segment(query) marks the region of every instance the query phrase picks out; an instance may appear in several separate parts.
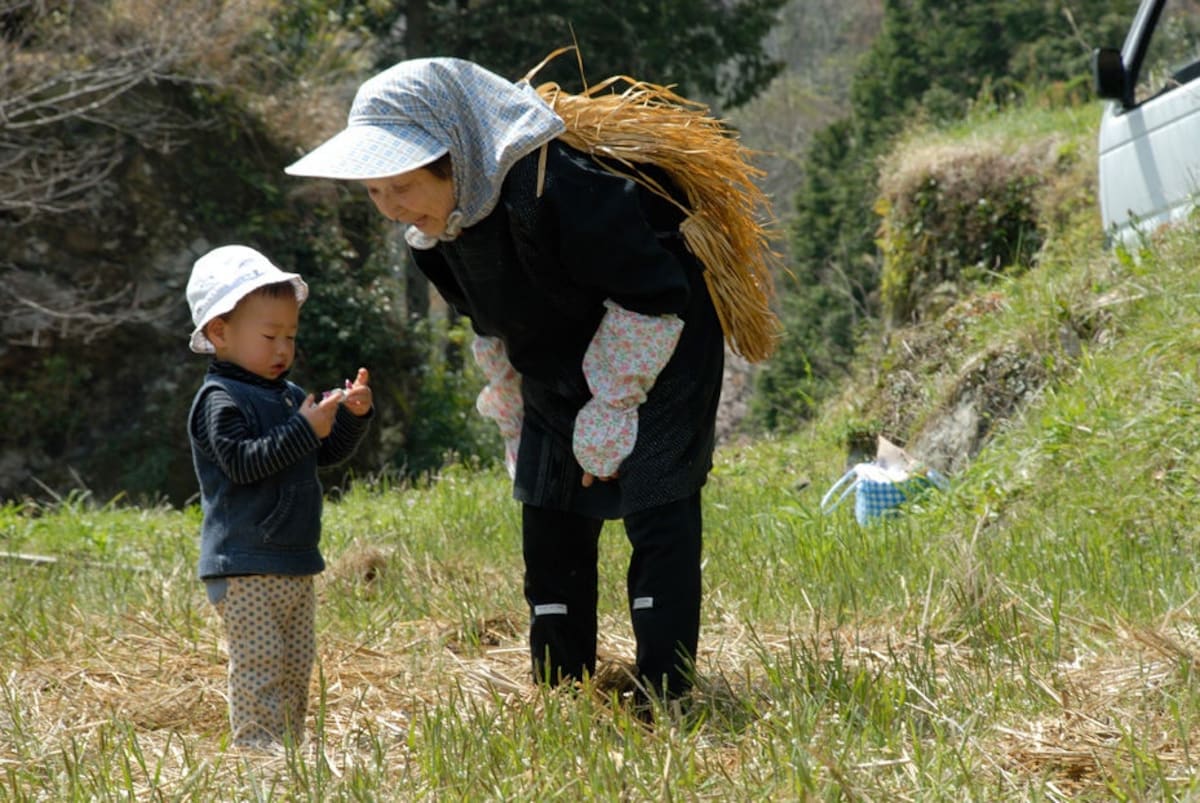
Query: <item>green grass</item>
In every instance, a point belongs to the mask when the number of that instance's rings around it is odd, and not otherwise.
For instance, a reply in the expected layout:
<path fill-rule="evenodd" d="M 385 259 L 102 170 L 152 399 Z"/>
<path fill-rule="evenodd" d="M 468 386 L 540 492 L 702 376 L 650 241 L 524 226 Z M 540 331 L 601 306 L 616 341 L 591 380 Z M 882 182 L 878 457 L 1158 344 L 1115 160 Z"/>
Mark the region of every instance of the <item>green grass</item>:
<path fill-rule="evenodd" d="M 0 799 L 7 800 L 1027 800 L 1195 799 L 1200 793 L 1194 735 L 1200 734 L 1200 601 L 1200 292 L 1195 288 L 1200 242 L 1192 228 L 1164 236 L 1135 258 L 1079 237 L 1028 274 L 999 284 L 996 310 L 953 333 L 941 366 L 921 367 L 931 388 L 945 382 L 974 353 L 1000 342 L 1042 348 L 1050 381 L 1013 417 L 1002 423 L 949 492 L 928 495 L 898 519 L 863 529 L 846 506 L 822 516 L 817 501 L 843 470 L 844 405 L 790 436 L 722 449 L 705 494 L 705 601 L 698 684 L 692 705 L 647 729 L 620 706 L 613 678 L 634 653 L 622 590 L 628 551 L 620 526 L 609 525 L 602 540 L 601 665 L 595 687 L 579 692 L 538 690 L 528 681 L 518 510 L 501 475 L 451 468 L 428 489 L 359 484 L 326 506 L 324 549 L 331 566 L 319 583 L 319 655 L 308 744 L 273 759 L 228 749 L 220 626 L 194 577 L 198 512 L 102 505 L 82 495 L 45 505 L 11 503 L 0 509 L 0 549 L 57 560 L 0 559 Z M 1049 347 L 1066 324 L 1083 334 L 1075 352 Z"/>

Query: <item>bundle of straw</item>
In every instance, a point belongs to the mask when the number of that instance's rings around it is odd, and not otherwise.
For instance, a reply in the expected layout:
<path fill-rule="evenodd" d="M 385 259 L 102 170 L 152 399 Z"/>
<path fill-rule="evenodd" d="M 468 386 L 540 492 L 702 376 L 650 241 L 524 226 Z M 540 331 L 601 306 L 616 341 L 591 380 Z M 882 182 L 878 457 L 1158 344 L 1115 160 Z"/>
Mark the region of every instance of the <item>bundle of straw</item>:
<path fill-rule="evenodd" d="M 575 95 L 566 92 L 554 81 L 537 85 L 536 90 L 565 122 L 567 130 L 559 139 L 580 151 L 606 158 L 605 167 L 618 173 L 612 162 L 630 169 L 625 175 L 680 207 L 686 216 L 680 228 L 689 249 L 705 266 L 704 274 L 729 348 L 753 363 L 769 358 L 778 342 L 782 326 L 770 306 L 775 294 L 772 269 L 780 259 L 770 246 L 770 234 L 762 219 L 770 217 L 768 200 L 752 180 L 764 173 L 747 162 L 748 152 L 723 122 L 711 116 L 706 105 L 679 96 L 669 88 L 616 75 Z M 664 170 L 687 198 L 686 207 L 650 177 L 638 169 L 638 164 L 652 164 Z M 525 77 L 527 81 L 548 61 L 569 48 L 552 54 Z"/>

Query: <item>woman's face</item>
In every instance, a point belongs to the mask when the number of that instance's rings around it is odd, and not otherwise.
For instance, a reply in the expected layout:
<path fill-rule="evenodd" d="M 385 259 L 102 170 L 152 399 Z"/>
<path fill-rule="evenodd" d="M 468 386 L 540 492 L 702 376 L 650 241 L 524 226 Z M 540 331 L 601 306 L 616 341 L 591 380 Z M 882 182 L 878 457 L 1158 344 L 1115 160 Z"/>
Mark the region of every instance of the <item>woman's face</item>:
<path fill-rule="evenodd" d="M 449 178 L 442 178 L 424 167 L 389 177 L 363 180 L 369 196 L 381 214 L 391 220 L 415 226 L 424 234 L 435 238 L 444 232 L 448 218 L 455 207 L 453 181 Z"/>

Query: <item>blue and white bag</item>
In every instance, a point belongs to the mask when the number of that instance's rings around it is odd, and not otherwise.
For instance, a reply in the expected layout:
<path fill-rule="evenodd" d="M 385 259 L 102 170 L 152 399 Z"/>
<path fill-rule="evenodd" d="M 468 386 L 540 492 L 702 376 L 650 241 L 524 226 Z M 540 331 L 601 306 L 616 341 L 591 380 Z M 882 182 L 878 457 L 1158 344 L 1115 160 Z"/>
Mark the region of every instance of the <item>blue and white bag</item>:
<path fill-rule="evenodd" d="M 855 495 L 855 518 L 861 526 L 880 518 L 895 515 L 903 503 L 920 495 L 932 487 L 944 490 L 948 487 L 947 479 L 934 469 L 916 469 L 916 463 L 897 447 L 881 437 L 876 461 L 858 463 L 849 469 L 825 494 L 820 505 L 822 512 L 828 514 L 838 507 L 852 491 Z M 841 493 L 834 498 L 840 488 Z"/>

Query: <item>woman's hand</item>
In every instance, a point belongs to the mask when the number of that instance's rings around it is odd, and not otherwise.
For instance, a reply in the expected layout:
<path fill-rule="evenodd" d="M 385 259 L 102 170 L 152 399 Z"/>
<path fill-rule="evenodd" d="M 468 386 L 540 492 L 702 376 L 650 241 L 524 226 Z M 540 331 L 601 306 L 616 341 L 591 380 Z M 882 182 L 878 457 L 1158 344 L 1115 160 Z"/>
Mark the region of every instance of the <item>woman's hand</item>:
<path fill-rule="evenodd" d="M 582 479 L 582 486 L 586 488 L 591 486 L 596 479 L 605 482 L 616 479 L 619 475 L 615 473 L 609 476 L 601 477 L 597 477 L 590 473 L 584 472 Z"/>

